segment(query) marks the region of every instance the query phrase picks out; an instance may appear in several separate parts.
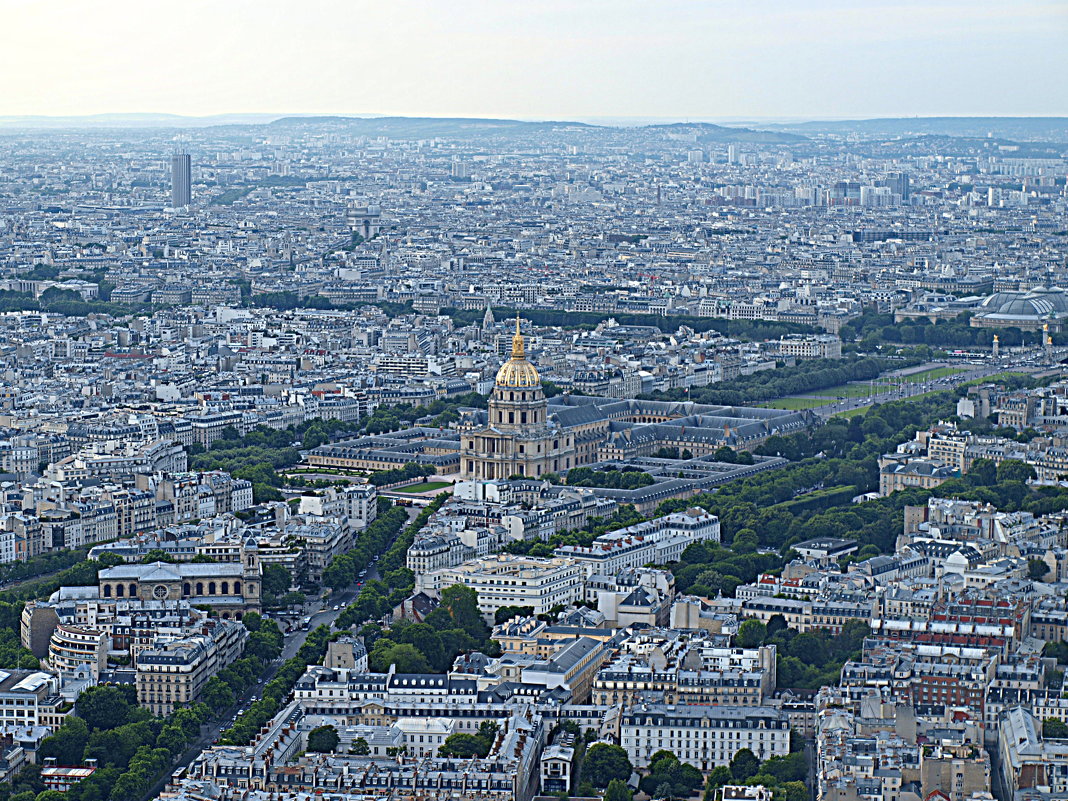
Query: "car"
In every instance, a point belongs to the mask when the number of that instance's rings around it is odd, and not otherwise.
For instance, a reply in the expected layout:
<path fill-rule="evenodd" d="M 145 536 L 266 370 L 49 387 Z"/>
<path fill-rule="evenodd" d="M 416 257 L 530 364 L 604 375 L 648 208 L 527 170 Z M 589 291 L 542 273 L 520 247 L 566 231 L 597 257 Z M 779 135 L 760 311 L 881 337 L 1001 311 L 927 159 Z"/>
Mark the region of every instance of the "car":
<path fill-rule="evenodd" d="M 333 610 L 334 612 L 340 611 L 340 605 L 334 605 Z"/>

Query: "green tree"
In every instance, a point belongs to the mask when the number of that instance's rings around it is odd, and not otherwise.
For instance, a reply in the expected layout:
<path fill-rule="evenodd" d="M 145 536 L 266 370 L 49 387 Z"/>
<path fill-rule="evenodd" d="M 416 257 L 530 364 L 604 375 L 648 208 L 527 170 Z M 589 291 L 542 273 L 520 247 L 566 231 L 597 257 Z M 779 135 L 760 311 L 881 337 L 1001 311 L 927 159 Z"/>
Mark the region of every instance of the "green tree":
<path fill-rule="evenodd" d="M 1028 568 L 1029 578 L 1034 581 L 1040 581 L 1051 571 L 1046 562 L 1041 559 L 1032 558 L 1028 560 Z"/>
<path fill-rule="evenodd" d="M 632 801 L 633 795 L 626 783 L 618 779 L 613 779 L 609 782 L 603 797 L 603 801 Z"/>
<path fill-rule="evenodd" d="M 753 619 L 749 619 L 742 622 L 735 638 L 735 643 L 738 647 L 747 648 L 756 648 L 764 643 L 767 632 L 765 624 L 758 620 Z"/>
<path fill-rule="evenodd" d="M 461 758 L 484 757 L 488 754 L 490 746 L 485 740 L 475 735 L 460 733 L 456 733 L 447 737 L 443 745 L 439 747 L 439 755 Z"/>
<path fill-rule="evenodd" d="M 1042 731 L 1043 737 L 1054 739 L 1068 739 L 1068 724 L 1056 718 L 1044 718 L 1042 724 Z"/>
<path fill-rule="evenodd" d="M 336 750 L 338 744 L 340 739 L 337 730 L 332 725 L 324 725 L 313 729 L 309 732 L 307 740 L 307 750 L 312 752 L 325 753 L 330 753 Z"/>
<path fill-rule="evenodd" d="M 1016 481 L 1025 482 L 1036 478 L 1036 473 L 1033 467 L 1021 461 L 1009 459 L 1002 462 L 997 466 L 996 475 L 998 484 L 1009 481 Z"/>
<path fill-rule="evenodd" d="M 89 729 L 113 729 L 125 722 L 130 710 L 130 705 L 124 692 L 117 687 L 106 685 L 99 685 L 88 689 L 79 696 L 77 703 L 77 710 L 80 717 L 84 719 Z"/>
<path fill-rule="evenodd" d="M 760 767 L 760 761 L 749 748 L 742 748 L 736 752 L 729 765 L 730 771 L 733 778 L 737 783 L 742 783 L 751 777 L 757 774 Z"/>
<path fill-rule="evenodd" d="M 706 784 L 705 801 L 713 801 L 716 792 L 719 788 L 732 783 L 733 777 L 729 767 L 721 765 L 714 768 L 710 773 Z"/>
<path fill-rule="evenodd" d="M 376 672 L 386 672 L 390 665 L 394 666 L 397 673 L 417 674 L 430 672 L 430 666 L 426 658 L 415 646 L 409 643 L 395 643 L 384 637 L 377 642 L 369 658 Z"/>
<path fill-rule="evenodd" d="M 613 779 L 617 779 L 623 782 L 627 782 L 633 772 L 633 767 L 625 750 L 619 746 L 603 743 L 596 743 L 587 751 L 583 767 L 583 776 L 591 782 L 596 788 L 606 788 Z"/>
<path fill-rule="evenodd" d="M 40 747 L 38 756 L 42 763 L 45 758 L 54 757 L 59 765 L 76 765 L 81 763 L 84 752 L 89 740 L 90 733 L 86 723 L 82 718 L 74 716 L 68 716 L 61 727 L 54 734 L 43 741 Z"/>
<path fill-rule="evenodd" d="M 366 739 L 362 737 L 354 739 L 350 753 L 354 755 L 369 755 L 371 752 L 369 745 Z"/>

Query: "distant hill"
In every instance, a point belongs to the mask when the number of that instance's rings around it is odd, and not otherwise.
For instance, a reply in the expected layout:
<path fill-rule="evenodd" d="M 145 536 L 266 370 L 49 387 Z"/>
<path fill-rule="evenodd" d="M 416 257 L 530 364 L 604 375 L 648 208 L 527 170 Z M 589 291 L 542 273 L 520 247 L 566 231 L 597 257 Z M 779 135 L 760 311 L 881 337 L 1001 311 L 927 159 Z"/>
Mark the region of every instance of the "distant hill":
<path fill-rule="evenodd" d="M 397 117 L 310 116 L 306 117 L 282 117 L 268 124 L 270 128 L 314 127 L 341 130 L 354 135 L 375 136 L 408 139 L 418 139 L 438 137 L 465 138 L 489 134 L 518 134 L 556 130 L 597 129 L 585 123 L 561 121 L 525 121 L 505 119 L 464 118 Z"/>
<path fill-rule="evenodd" d="M 739 142 L 763 144 L 790 144 L 806 141 L 808 137 L 795 133 L 730 127 L 709 123 L 672 123 L 645 126 L 639 130 L 652 131 L 662 131 L 669 133 L 696 132 L 698 141 L 702 143 L 718 143 Z"/>
<path fill-rule="evenodd" d="M 753 124 L 758 129 L 811 135 L 821 133 L 844 135 L 854 133 L 866 137 L 939 135 L 972 138 L 982 138 L 990 134 L 994 137 L 1017 140 L 1068 141 L 1068 117 L 917 117 L 913 118 L 884 118 L 832 121 L 811 121 L 795 123 Z"/>
<path fill-rule="evenodd" d="M 226 114 L 206 116 L 187 116 L 172 114 L 149 113 L 131 114 L 102 114 L 78 116 L 47 116 L 37 115 L 15 116 L 0 116 L 0 128 L 196 128 L 230 124 L 254 124 L 265 123 L 277 118 L 278 114 Z"/>

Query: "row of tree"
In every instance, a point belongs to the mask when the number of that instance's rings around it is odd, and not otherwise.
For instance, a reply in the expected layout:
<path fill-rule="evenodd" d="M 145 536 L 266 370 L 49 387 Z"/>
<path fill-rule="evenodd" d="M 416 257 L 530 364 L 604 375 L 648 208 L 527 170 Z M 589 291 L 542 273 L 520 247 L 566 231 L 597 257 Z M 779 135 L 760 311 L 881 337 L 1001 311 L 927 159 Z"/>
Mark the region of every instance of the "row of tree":
<path fill-rule="evenodd" d="M 841 327 L 840 334 L 843 342 L 860 340 L 860 350 L 872 351 L 882 344 L 926 345 L 937 348 L 965 348 L 990 349 L 994 334 L 999 337 L 1001 347 L 1016 347 L 1026 342 L 1037 344 L 1041 335 L 1037 332 L 1024 333 L 1017 327 L 999 328 L 973 327 L 969 324 L 974 314 L 966 312 L 953 319 L 933 322 L 926 318 L 908 319 L 896 323 L 892 314 L 882 314 L 870 309 Z M 1068 344 L 1068 332 L 1051 332 L 1055 345 Z"/>
<path fill-rule="evenodd" d="M 360 572 L 368 567 L 374 557 L 385 552 L 390 546 L 401 531 L 408 517 L 404 509 L 392 505 L 387 499 L 379 499 L 379 509 L 377 518 L 358 534 L 352 548 L 345 552 L 334 556 L 327 565 L 322 574 L 322 584 L 336 591 L 351 586 L 356 580 Z"/>
<path fill-rule="evenodd" d="M 567 484 L 573 486 L 621 489 L 636 489 L 654 484 L 655 479 L 649 474 L 642 471 L 623 471 L 616 469 L 596 470 L 586 467 L 576 467 L 569 470 L 566 477 Z"/>
<path fill-rule="evenodd" d="M 238 720 L 221 735 L 220 744 L 247 745 L 266 723 L 283 707 L 295 684 L 311 664 L 321 664 L 329 641 L 344 634 L 340 631 L 332 635 L 328 626 L 322 625 L 310 632 L 295 656 L 285 661 L 271 680 L 265 684 L 260 696 Z"/>
<path fill-rule="evenodd" d="M 369 477 L 369 482 L 378 487 L 395 484 L 436 474 L 436 468 L 432 465 L 410 462 L 399 468 L 373 472 Z"/>

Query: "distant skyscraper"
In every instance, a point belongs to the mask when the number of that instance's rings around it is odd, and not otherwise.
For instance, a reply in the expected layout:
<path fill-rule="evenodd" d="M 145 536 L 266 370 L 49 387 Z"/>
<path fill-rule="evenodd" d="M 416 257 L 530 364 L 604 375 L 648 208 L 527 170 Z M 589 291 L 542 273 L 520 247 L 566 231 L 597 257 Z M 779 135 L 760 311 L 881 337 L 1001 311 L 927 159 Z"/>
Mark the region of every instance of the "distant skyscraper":
<path fill-rule="evenodd" d="M 172 155 L 171 163 L 171 206 L 175 208 L 191 205 L 191 161 L 189 153 L 179 152 Z"/>
<path fill-rule="evenodd" d="M 727 162 L 730 164 L 738 164 L 738 153 L 736 145 L 728 145 L 727 152 Z"/>

